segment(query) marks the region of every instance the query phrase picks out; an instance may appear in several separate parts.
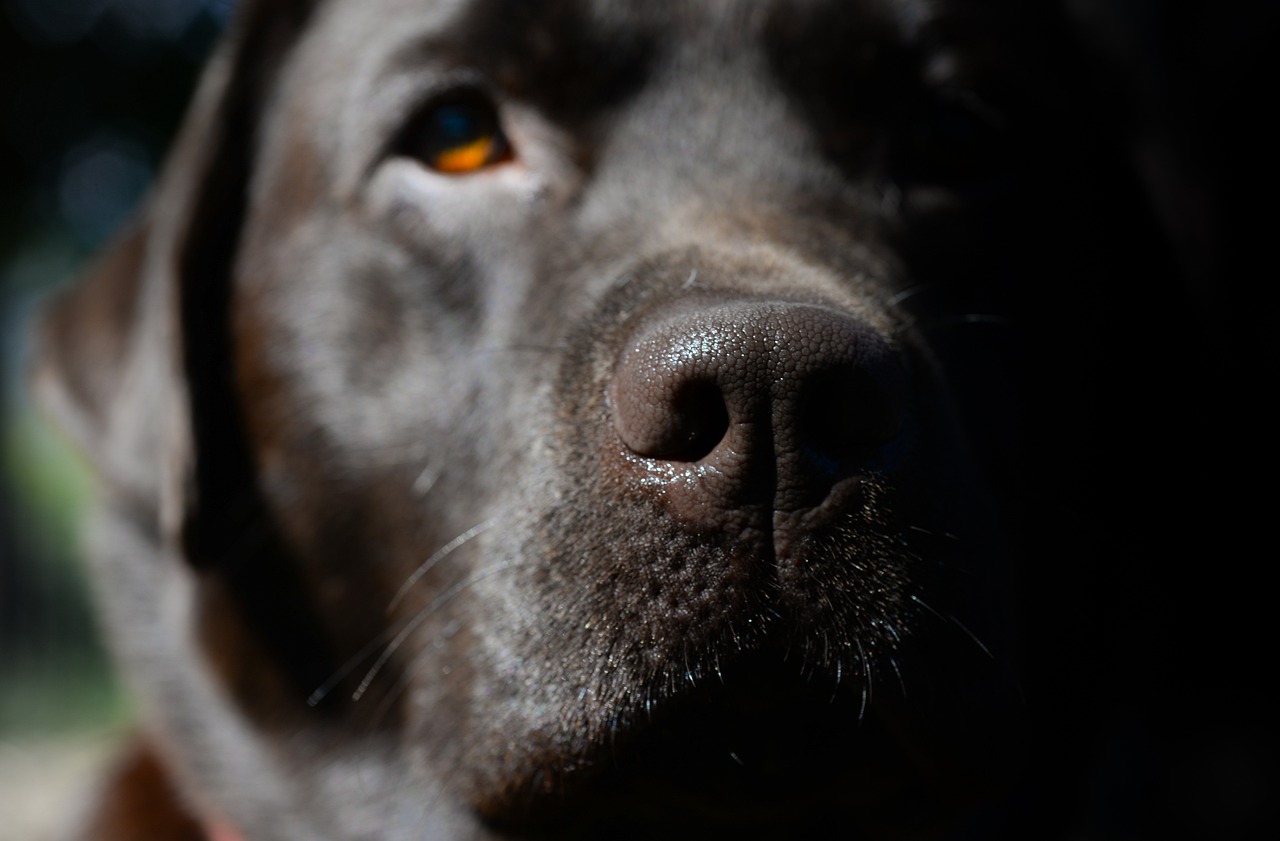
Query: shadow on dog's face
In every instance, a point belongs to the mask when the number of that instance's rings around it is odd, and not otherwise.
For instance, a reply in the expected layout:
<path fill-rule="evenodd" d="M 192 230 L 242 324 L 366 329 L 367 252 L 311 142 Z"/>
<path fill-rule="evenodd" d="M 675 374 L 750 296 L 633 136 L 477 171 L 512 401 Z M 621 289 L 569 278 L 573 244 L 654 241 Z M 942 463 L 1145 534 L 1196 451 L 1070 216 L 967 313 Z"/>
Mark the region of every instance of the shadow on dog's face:
<path fill-rule="evenodd" d="M 944 3 L 378 3 L 252 4 L 210 71 L 171 166 L 141 225 L 51 317 L 44 385 L 51 404 L 100 467 L 107 493 L 97 541 L 108 625 L 142 702 L 146 732 L 199 821 L 254 838 L 702 837 L 721 831 L 775 838 L 848 831 L 861 838 L 934 837 L 987 819 L 1014 753 L 1006 550 L 997 486 L 1008 476 L 998 372 L 982 374 L 981 300 L 1070 268 L 1071 253 L 1047 269 L 1021 262 L 1044 242 L 1068 239 L 1070 161 L 1059 161 L 1031 187 L 1021 180 L 1047 93 L 1028 57 L 1045 58 L 1035 33 L 1016 43 L 1017 13 Z"/>

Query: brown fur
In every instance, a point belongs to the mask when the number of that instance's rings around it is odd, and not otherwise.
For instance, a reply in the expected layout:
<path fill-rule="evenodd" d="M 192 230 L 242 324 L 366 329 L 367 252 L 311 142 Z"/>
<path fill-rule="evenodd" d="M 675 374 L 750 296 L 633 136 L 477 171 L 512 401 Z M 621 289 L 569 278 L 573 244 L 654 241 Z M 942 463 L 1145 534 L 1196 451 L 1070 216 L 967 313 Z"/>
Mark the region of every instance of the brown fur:
<path fill-rule="evenodd" d="M 1015 409 L 1049 419 L 1050 462 L 1089 450 L 1091 349 L 1048 339 L 1089 333 L 1105 316 L 1092 304 L 1110 279 L 1112 195 L 1094 190 L 1107 165 L 1087 155 L 1094 123 L 1072 118 L 1076 90 L 1053 25 L 1014 3 L 555 3 L 248 2 L 208 73 L 170 163 L 134 232 L 48 316 L 39 383 L 48 405 L 97 466 L 103 489 L 94 560 L 113 643 L 138 698 L 145 737 L 157 746 L 118 776 L 87 838 L 193 838 L 193 828 L 162 800 L 253 839 L 701 837 L 987 838 L 1002 821 L 1022 738 L 1012 570 L 1032 545 L 1047 571 L 1088 539 L 1064 532 L 1048 548 L 1023 519 L 1026 482 Z M 460 178 L 430 172 L 404 139 L 433 100 L 462 86 L 492 98 L 516 152 L 514 162 Z M 1017 393 L 1021 361 L 1034 352 L 1062 404 Z M 1020 352 L 1014 332 L 981 332 L 1010 314 L 1035 325 Z M 1069 497 L 1083 478 L 1046 471 Z M 990 353 L 991 334 L 1016 347 Z"/>

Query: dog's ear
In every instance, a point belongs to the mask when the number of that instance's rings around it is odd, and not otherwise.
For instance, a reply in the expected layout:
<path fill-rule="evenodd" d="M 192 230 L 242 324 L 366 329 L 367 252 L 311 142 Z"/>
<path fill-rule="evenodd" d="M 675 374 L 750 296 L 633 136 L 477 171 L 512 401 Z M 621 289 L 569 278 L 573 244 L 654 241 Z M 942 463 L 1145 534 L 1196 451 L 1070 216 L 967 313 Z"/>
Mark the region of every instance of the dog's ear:
<path fill-rule="evenodd" d="M 33 375 L 35 391 L 46 409 L 87 456 L 115 504 L 129 506 L 129 516 L 167 536 L 178 537 L 191 528 L 200 495 L 235 482 L 225 456 L 237 433 L 227 359 L 229 275 L 237 246 L 252 163 L 257 117 L 271 92 L 278 66 L 309 15 L 311 0 L 242 2 L 227 36 L 209 64 L 174 149 L 157 184 L 136 220 L 81 281 L 51 305 L 40 328 Z"/>
<path fill-rule="evenodd" d="M 234 266 L 252 177 L 259 118 L 269 107 L 282 65 L 307 22 L 312 0 L 254 0 L 241 4 L 226 38 L 206 69 L 193 104 L 159 180 L 137 220 L 80 283 L 52 304 L 42 325 L 33 378 L 38 398 L 90 460 L 103 485 L 113 523 L 133 528 L 163 556 L 183 559 L 198 594 L 193 622 L 199 641 L 226 685 L 239 687 L 245 709 L 272 710 L 304 698 L 333 671 L 299 584 L 275 544 L 276 537 L 259 499 L 233 381 L 230 312 Z M 107 593 L 106 618 L 119 634 L 135 620 L 139 587 L 155 576 L 133 557 L 112 569 L 113 574 L 137 574 L 140 579 Z"/>

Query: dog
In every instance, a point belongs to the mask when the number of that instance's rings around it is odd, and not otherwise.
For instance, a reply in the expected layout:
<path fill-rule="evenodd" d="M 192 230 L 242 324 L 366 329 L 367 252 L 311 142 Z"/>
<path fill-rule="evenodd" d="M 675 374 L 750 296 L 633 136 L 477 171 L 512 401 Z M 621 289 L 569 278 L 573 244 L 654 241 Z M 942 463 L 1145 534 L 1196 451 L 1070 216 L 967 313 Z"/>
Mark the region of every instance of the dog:
<path fill-rule="evenodd" d="M 1019 670 L 1028 629 L 1048 621 L 1018 597 L 1039 584 L 1069 604 L 1088 590 L 1083 530 L 1049 527 L 1036 491 L 1051 483 L 1057 499 L 1088 493 L 1099 409 L 1086 396 L 1103 363 L 1088 339 L 1108 325 L 1104 291 L 1124 272 L 1112 168 L 1069 63 L 1063 21 L 1029 3 L 793 0 L 652 4 L 495 0 L 246 1 L 206 73 L 171 159 L 138 221 L 45 319 L 36 383 L 45 405 L 95 466 L 103 492 L 90 539 L 105 625 L 139 709 L 140 729 L 84 820 L 84 838 L 129 839 L 860 838 L 995 838 L 1041 807 L 1026 791 L 1028 699 L 1042 686 Z M 1069 735 L 1038 776 L 1068 775 Z"/>

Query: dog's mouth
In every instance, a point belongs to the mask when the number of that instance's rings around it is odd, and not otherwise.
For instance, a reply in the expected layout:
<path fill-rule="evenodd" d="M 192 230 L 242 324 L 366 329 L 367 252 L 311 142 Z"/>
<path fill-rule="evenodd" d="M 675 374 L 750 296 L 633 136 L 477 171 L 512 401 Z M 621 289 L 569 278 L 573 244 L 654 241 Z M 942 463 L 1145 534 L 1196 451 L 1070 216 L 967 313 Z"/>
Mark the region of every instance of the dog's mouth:
<path fill-rule="evenodd" d="M 832 508 L 813 509 L 786 554 L 760 547 L 761 534 L 723 545 L 689 544 L 703 563 L 667 569 L 663 580 L 640 575 L 685 557 L 677 538 L 663 532 L 655 545 L 676 548 L 649 558 L 649 565 L 615 563 L 616 577 L 600 579 L 610 588 L 592 592 L 620 617 L 615 634 L 589 638 L 582 651 L 604 638 L 604 650 L 633 652 L 620 677 L 589 701 L 548 694 L 552 711 L 533 718 L 528 750 L 507 749 L 497 763 L 506 770 L 486 779 L 478 807 L 498 829 L 523 837 L 570 839 L 757 837 L 941 838 L 982 795 L 956 774 L 954 746 L 937 743 L 937 726 L 899 684 L 898 662 L 926 672 L 935 655 L 933 635 L 916 631 L 922 620 L 904 571 L 913 561 L 883 484 L 863 476 L 833 497 Z M 733 585 L 701 591 L 684 583 L 731 581 Z M 673 629 L 682 605 L 693 618 Z"/>
<path fill-rule="evenodd" d="M 941 787 L 933 758 L 919 750 L 893 701 L 870 703 L 855 682 L 838 683 L 833 676 L 804 674 L 794 662 L 761 654 L 722 672 L 706 685 L 697 685 L 611 729 L 594 747 L 593 771 L 568 780 L 521 809 L 521 829 L 533 828 L 533 836 L 591 841 L 595 839 L 704 838 L 731 833 L 736 838 L 819 837 L 897 838 L 906 826 L 911 837 L 934 838 L 953 814 L 950 792 Z"/>

